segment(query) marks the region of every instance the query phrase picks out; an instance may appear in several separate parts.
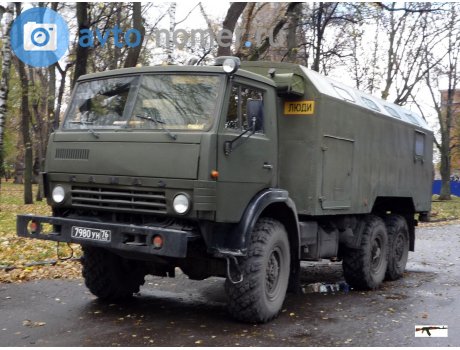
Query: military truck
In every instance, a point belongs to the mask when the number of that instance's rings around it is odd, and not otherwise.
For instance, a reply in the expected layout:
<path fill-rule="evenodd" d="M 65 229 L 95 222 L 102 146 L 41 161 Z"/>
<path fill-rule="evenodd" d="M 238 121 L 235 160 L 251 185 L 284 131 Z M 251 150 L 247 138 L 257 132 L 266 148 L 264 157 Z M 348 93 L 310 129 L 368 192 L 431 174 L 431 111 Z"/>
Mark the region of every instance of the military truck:
<path fill-rule="evenodd" d="M 288 291 L 299 291 L 300 261 L 327 259 L 342 261 L 345 279 L 354 289 L 375 289 L 386 279 L 393 280 L 402 277 L 409 251 L 414 251 L 415 229 L 418 221 L 426 219 L 431 206 L 432 134 L 423 118 L 408 110 L 353 89 L 299 65 L 269 62 L 241 62 L 235 57 L 219 57 L 213 66 L 160 66 L 120 69 L 79 77 L 61 127 L 50 136 L 46 159 L 46 168 L 42 176 L 43 189 L 53 213 L 51 217 L 19 215 L 17 222 L 18 236 L 82 244 L 83 277 L 90 291 L 102 300 L 119 300 L 137 293 L 147 274 L 174 277 L 177 267 L 191 279 L 200 280 L 213 276 L 224 277 L 230 315 L 244 322 L 267 322 L 277 317 Z"/>

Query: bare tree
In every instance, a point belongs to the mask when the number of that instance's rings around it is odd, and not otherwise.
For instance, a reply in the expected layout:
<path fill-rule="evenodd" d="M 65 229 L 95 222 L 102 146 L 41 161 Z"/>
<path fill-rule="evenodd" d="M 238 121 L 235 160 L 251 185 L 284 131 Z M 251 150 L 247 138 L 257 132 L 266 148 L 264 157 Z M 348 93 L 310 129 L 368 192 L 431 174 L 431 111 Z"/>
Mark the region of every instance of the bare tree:
<path fill-rule="evenodd" d="M 259 43 L 259 45 L 252 48 L 246 58 L 251 61 L 258 60 L 270 49 L 271 44 L 271 40 L 276 41 L 279 36 L 281 32 L 287 25 L 290 20 L 299 13 L 302 3 L 289 2 L 285 8 L 284 12 L 278 17 L 270 31 L 271 39 L 268 35 Z M 286 52 L 289 50 L 286 48 Z"/>
<path fill-rule="evenodd" d="M 231 47 L 232 38 L 235 28 L 236 24 L 247 4 L 246 2 L 232 2 L 228 10 L 225 18 L 223 22 L 221 36 L 220 40 L 223 45 L 219 45 L 217 56 L 226 56 L 231 55 Z"/>
<path fill-rule="evenodd" d="M 0 80 L 0 187 L 1 185 L 1 177 L 4 171 L 3 151 L 4 135 L 4 128 L 7 109 L 7 103 L 9 90 L 8 86 L 9 80 L 12 55 L 10 44 L 10 34 L 9 36 L 14 14 L 14 3 L 8 3 L 6 7 L 0 6 L 0 21 L 4 14 L 6 14 L 5 19 L 5 31 L 3 35 L 1 55 L 2 57 L 2 74 Z"/>
<path fill-rule="evenodd" d="M 381 47 L 382 27 L 380 10 L 378 10 L 368 19 L 363 19 L 363 22 L 352 24 L 348 29 L 346 34 L 350 39 L 350 44 L 352 55 L 344 60 L 344 64 L 348 69 L 357 89 L 373 94 L 380 89 L 380 85 L 383 74 L 381 63 L 382 59 L 380 53 L 383 51 Z"/>
<path fill-rule="evenodd" d="M 29 81 L 24 63 L 20 60 L 16 58 L 15 60 L 21 83 L 21 130 L 24 149 L 24 204 L 33 204 L 32 183 L 32 171 L 33 163 L 32 142 L 29 129 L 31 118 L 29 107 Z M 21 3 L 15 3 L 16 15 L 19 16 L 21 12 Z"/>
<path fill-rule="evenodd" d="M 299 41 L 299 35 L 298 30 L 300 27 L 302 12 L 302 6 L 300 5 L 294 7 L 291 12 L 287 13 L 289 14 L 287 30 L 288 31 L 287 36 L 287 52 L 285 55 L 287 62 L 291 62 L 295 63 L 297 61 Z"/>
<path fill-rule="evenodd" d="M 72 86 L 74 86 L 78 78 L 82 75 L 86 74 L 87 70 L 87 66 L 89 53 L 89 48 L 85 46 L 80 45 L 76 44 L 76 52 L 75 67 L 74 74 L 72 82 Z M 89 29 L 90 25 L 88 15 L 89 4 L 85 2 L 77 2 L 76 7 L 76 12 L 78 27 L 78 37 L 81 38 L 81 30 Z"/>
<path fill-rule="evenodd" d="M 166 62 L 169 64 L 175 63 L 174 62 L 173 54 L 174 50 L 174 33 L 176 25 L 176 4 L 174 1 L 170 6 L 168 11 L 169 15 L 170 22 L 169 35 L 169 41 L 167 44 L 166 55 L 167 53 L 167 58 Z"/>
<path fill-rule="evenodd" d="M 349 37 L 341 34 L 351 25 L 361 22 L 361 14 L 360 10 L 363 5 L 350 3 L 323 2 L 317 3 L 309 3 L 306 8 L 305 18 L 303 23 L 305 35 L 304 41 L 301 45 L 304 49 L 304 64 L 313 70 L 327 74 L 329 70 L 337 64 L 336 60 L 342 60 L 352 54 L 350 48 Z"/>
<path fill-rule="evenodd" d="M 67 74 L 70 69 L 73 66 L 70 63 L 65 66 L 64 69 L 57 63 L 56 68 L 57 68 L 59 72 L 61 77 L 59 86 L 55 112 L 54 113 L 53 126 L 56 130 L 59 127 L 61 110 L 62 106 L 62 103 L 65 90 L 66 80 Z"/>
<path fill-rule="evenodd" d="M 429 90 L 439 123 L 440 129 L 440 141 L 435 139 L 435 143 L 440 153 L 441 164 L 440 165 L 440 170 L 442 181 L 441 193 L 439 199 L 444 200 L 451 200 L 450 183 L 452 153 L 453 149 L 460 147 L 458 137 L 454 131 L 454 127 L 459 127 L 456 124 L 455 115 L 459 113 L 460 108 L 454 105 L 454 97 L 460 82 L 460 28 L 457 23 L 460 19 L 459 5 L 454 3 L 450 5 L 450 11 L 445 27 L 447 30 L 447 38 L 441 43 L 440 48 L 436 51 L 432 51 L 425 48 L 424 52 L 425 68 L 431 67 L 425 76 L 426 84 Z M 447 89 L 444 90 L 445 98 L 439 99 L 437 91 L 441 88 L 439 81 L 440 77 L 447 81 Z M 438 53 L 443 45 L 447 45 L 444 52 Z"/>
<path fill-rule="evenodd" d="M 201 64 L 212 51 L 217 48 L 218 50 L 218 47 L 215 41 L 216 36 L 213 24 L 210 19 L 208 15 L 206 13 L 201 2 L 198 5 L 200 9 L 200 13 L 201 13 L 206 22 L 210 37 L 209 40 L 209 47 L 207 48 L 203 48 L 202 53 L 199 58 L 195 65 L 197 65 Z"/>
<path fill-rule="evenodd" d="M 386 62 L 384 86 L 381 95 L 382 99 L 388 99 L 390 94 L 390 90 L 394 87 L 396 95 L 392 102 L 401 105 L 406 104 L 414 89 L 425 77 L 429 70 L 437 64 L 437 61 L 430 62 L 430 65 L 425 65 L 424 52 L 434 50 L 442 38 L 445 28 L 441 28 L 432 26 L 433 20 L 440 10 L 437 6 L 434 10 L 429 3 L 409 3 L 403 8 L 398 8 L 396 3 L 391 3 L 391 5 L 384 7 L 387 12 L 384 19 L 384 27 L 387 28 L 388 46 L 386 53 Z"/>
<path fill-rule="evenodd" d="M 141 13 L 141 2 L 133 2 L 133 15 L 132 20 L 133 28 L 138 30 L 141 35 L 140 44 L 135 47 L 133 47 L 128 50 L 128 54 L 124 66 L 125 68 L 132 67 L 136 66 L 141 50 L 145 34 L 145 28 L 143 24 L 144 20 Z"/>

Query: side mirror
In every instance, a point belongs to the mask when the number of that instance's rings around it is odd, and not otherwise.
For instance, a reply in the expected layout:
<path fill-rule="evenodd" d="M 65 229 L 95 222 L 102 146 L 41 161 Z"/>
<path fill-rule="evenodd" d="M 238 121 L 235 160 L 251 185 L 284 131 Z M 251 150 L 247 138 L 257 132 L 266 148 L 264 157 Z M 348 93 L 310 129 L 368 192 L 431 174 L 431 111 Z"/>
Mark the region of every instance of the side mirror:
<path fill-rule="evenodd" d="M 249 129 L 252 129 L 252 132 L 263 131 L 264 127 L 263 123 L 264 121 L 263 101 L 254 99 L 248 99 L 246 109 Z"/>

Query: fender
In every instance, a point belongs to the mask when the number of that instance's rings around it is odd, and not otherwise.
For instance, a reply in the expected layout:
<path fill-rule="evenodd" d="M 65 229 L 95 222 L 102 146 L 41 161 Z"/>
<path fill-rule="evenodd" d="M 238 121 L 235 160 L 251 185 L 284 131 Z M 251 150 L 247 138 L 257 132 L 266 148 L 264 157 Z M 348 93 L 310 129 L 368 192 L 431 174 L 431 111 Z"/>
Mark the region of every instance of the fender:
<path fill-rule="evenodd" d="M 295 236 L 299 243 L 299 225 L 295 203 L 289 198 L 289 194 L 286 190 L 270 188 L 262 191 L 255 195 L 246 208 L 239 223 L 233 226 L 224 237 L 224 239 L 216 250 L 217 255 L 227 255 L 242 256 L 246 255 L 251 233 L 259 217 L 268 206 L 275 203 L 284 203 L 292 213 L 295 220 L 292 226 L 295 228 L 295 232 L 290 233 Z"/>

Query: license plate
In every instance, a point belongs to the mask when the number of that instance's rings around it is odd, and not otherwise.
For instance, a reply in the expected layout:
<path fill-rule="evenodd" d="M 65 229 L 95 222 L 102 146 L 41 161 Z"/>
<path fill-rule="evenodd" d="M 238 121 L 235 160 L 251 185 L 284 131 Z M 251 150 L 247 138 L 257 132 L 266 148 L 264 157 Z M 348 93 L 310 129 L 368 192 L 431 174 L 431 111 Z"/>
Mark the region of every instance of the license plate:
<path fill-rule="evenodd" d="M 92 228 L 82 227 L 78 227 L 74 226 L 72 227 L 71 236 L 72 238 L 79 239 L 96 241 L 105 242 L 110 242 L 111 240 L 111 231 L 109 230 Z"/>

